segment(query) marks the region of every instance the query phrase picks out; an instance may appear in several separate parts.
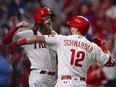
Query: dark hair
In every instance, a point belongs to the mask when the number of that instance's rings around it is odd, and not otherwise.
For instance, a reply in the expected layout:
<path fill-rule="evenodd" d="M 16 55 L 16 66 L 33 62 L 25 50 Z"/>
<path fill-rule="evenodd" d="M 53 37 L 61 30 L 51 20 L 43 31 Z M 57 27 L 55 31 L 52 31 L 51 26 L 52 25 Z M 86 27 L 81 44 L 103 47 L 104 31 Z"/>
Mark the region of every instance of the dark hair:
<path fill-rule="evenodd" d="M 37 35 L 37 30 L 38 30 L 40 25 L 36 24 L 35 24 L 32 29 L 34 33 L 34 35 Z"/>

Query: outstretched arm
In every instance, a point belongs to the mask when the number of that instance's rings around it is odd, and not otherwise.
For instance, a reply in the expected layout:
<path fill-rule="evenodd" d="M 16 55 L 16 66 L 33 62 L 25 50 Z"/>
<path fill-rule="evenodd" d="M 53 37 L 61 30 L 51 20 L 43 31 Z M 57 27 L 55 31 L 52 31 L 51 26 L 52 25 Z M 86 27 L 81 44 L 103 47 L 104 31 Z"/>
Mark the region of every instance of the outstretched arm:
<path fill-rule="evenodd" d="M 4 44 L 8 44 L 12 42 L 12 40 L 13 36 L 18 29 L 22 27 L 27 27 L 28 23 L 25 21 L 23 21 L 13 26 L 2 39 L 2 41 Z"/>
<path fill-rule="evenodd" d="M 47 47 L 56 51 L 60 45 L 60 43 L 62 39 L 62 37 L 58 35 L 54 36 L 56 35 L 44 35 L 42 36 L 34 35 L 28 38 L 24 38 L 17 40 L 19 41 L 11 42 L 8 46 L 7 44 L 7 49 L 11 49 L 10 50 L 15 52 L 15 48 L 16 50 L 19 46 L 23 45 L 26 45 L 36 43 L 46 43 Z"/>
<path fill-rule="evenodd" d="M 96 37 L 94 39 L 93 37 L 93 42 L 99 46 L 102 50 L 103 52 L 109 54 L 109 59 L 106 63 L 106 64 L 103 65 L 109 67 L 116 65 L 115 64 L 115 62 L 114 62 L 110 53 L 105 43 L 106 42 L 103 42 L 100 38 Z"/>
<path fill-rule="evenodd" d="M 45 36 L 41 36 L 35 35 L 34 36 L 27 38 L 23 38 L 18 40 L 17 43 L 19 45 L 24 45 L 36 43 L 45 43 Z"/>
<path fill-rule="evenodd" d="M 7 46 L 8 51 L 11 53 L 15 52 L 18 47 L 22 45 L 26 45 L 34 43 L 42 43 L 40 42 L 44 43 L 45 41 L 45 36 L 39 36 L 35 35 L 33 36 L 28 38 L 24 38 L 17 40 L 19 41 L 13 42 L 12 42 L 9 44 Z"/>

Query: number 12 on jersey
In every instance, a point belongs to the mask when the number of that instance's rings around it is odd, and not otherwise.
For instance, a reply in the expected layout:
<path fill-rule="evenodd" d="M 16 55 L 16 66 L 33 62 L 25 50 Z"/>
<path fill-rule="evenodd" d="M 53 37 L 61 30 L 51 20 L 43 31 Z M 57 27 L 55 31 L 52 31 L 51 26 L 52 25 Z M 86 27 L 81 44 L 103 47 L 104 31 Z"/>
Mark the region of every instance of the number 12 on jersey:
<path fill-rule="evenodd" d="M 85 52 L 81 51 L 76 52 L 75 49 L 71 49 L 71 59 L 70 64 L 75 66 L 82 67 L 81 61 L 83 61 L 85 57 Z M 75 58 L 76 55 L 76 60 Z"/>

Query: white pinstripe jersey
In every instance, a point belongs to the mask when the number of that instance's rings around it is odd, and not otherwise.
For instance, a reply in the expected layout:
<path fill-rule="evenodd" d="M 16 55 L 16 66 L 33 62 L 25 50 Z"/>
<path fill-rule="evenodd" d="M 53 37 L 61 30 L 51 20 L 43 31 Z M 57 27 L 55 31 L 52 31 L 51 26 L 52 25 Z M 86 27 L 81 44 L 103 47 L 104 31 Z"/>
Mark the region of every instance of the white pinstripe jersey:
<path fill-rule="evenodd" d="M 66 75 L 77 76 L 86 77 L 86 72 L 88 68 L 89 68 L 93 61 L 97 61 L 100 65 L 104 65 L 108 60 L 109 58 L 109 54 L 104 54 L 106 53 L 102 52 L 101 48 L 99 47 L 95 44 L 87 40 L 85 37 L 77 35 L 72 35 L 66 36 L 58 35 L 52 36 L 54 35 L 49 36 L 51 35 L 45 35 L 45 39 L 47 47 L 50 49 L 57 51 L 58 57 L 58 76 Z"/>
<path fill-rule="evenodd" d="M 45 44 L 42 43 L 42 44 L 37 43 L 36 45 L 36 49 L 35 50 L 35 45 L 33 44 L 28 45 L 24 45 L 22 46 L 26 52 L 27 55 L 31 63 L 31 69 L 35 68 L 39 70 L 46 70 L 55 71 L 56 69 L 55 70 L 56 66 L 56 53 L 51 50 L 47 49 Z M 28 37 L 33 36 L 33 31 L 32 30 L 28 30 L 24 29 L 26 30 L 16 33 L 16 35 L 14 36 L 16 40 L 24 37 Z M 40 33 L 37 34 L 42 35 Z"/>

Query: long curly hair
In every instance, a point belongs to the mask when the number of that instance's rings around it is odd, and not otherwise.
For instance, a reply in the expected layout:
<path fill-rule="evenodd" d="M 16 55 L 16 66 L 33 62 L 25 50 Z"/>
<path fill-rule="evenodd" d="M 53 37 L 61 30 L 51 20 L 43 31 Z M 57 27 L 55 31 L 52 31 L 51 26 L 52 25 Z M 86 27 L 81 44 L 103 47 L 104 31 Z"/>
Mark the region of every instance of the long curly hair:
<path fill-rule="evenodd" d="M 53 30 L 51 26 L 46 26 L 46 25 L 42 23 L 43 24 L 37 25 L 39 24 L 35 24 L 32 29 L 34 33 L 34 35 L 37 35 L 37 31 L 38 31 L 43 35 L 48 35 L 52 34 L 52 30 Z"/>

